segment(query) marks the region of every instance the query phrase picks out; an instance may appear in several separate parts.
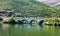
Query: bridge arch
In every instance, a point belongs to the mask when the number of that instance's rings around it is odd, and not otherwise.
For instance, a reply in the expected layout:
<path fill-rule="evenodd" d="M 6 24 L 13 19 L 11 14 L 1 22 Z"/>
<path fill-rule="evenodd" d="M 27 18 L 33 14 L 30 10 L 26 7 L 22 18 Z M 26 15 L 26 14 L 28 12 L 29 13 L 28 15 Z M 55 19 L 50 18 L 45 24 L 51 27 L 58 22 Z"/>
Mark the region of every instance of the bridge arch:
<path fill-rule="evenodd" d="M 24 23 L 20 20 L 17 20 L 18 24 L 22 24 Z"/>
<path fill-rule="evenodd" d="M 22 23 L 24 24 L 28 24 L 28 20 L 24 19 L 20 21 L 24 22 Z"/>
<path fill-rule="evenodd" d="M 39 25 L 42 25 L 44 21 L 45 20 L 40 20 L 39 23 Z"/>
<path fill-rule="evenodd" d="M 30 24 L 36 24 L 39 23 L 35 20 L 32 20 L 31 19 Z"/>

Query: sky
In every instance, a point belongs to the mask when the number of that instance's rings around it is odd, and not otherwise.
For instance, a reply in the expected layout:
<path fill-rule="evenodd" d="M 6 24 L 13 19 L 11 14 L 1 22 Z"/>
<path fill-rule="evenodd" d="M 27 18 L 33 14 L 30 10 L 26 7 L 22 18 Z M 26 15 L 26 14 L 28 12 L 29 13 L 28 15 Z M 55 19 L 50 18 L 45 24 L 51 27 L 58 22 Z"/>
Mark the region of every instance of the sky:
<path fill-rule="evenodd" d="M 60 1 L 60 0 L 36 0 L 42 2 L 47 2 L 52 3 Z"/>
<path fill-rule="evenodd" d="M 48 1 L 46 0 L 36 0 L 42 2 L 44 1 Z"/>
<path fill-rule="evenodd" d="M 58 5 L 59 4 L 60 6 L 60 0 L 36 0 L 36 1 L 45 3 L 46 4 L 52 6 Z"/>

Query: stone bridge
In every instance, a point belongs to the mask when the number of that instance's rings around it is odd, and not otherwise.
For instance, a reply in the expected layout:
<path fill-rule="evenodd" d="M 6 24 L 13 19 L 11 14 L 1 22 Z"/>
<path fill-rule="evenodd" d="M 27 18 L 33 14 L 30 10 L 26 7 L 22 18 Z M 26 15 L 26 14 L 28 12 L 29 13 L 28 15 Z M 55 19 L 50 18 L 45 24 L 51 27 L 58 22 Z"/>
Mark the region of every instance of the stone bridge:
<path fill-rule="evenodd" d="M 23 21 L 27 21 L 29 23 L 33 22 L 31 21 L 35 21 L 39 24 L 42 24 L 44 20 L 44 18 L 20 18 L 16 17 L 17 20 Z"/>

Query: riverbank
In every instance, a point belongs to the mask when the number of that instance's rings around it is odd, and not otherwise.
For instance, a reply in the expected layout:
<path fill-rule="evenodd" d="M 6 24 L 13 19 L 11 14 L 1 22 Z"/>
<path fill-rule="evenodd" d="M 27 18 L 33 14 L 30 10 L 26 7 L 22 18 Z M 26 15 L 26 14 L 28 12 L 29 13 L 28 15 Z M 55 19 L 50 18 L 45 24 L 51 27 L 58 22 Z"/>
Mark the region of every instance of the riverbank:
<path fill-rule="evenodd" d="M 60 18 L 44 18 L 44 20 L 38 24 L 41 25 L 42 24 L 43 25 L 54 26 L 60 26 Z M 6 18 L 2 18 L 1 16 L 0 21 L 4 21 L 1 23 L 5 23 L 6 25 L 6 23 L 11 24 L 27 24 L 29 23 L 25 20 L 21 21 L 22 20 L 16 20 L 16 19 L 12 17 Z M 33 25 L 36 25 L 37 23 L 38 22 L 34 21 L 30 23 Z"/>
<path fill-rule="evenodd" d="M 44 23 L 44 25 L 53 26 L 60 26 L 60 18 L 45 18 L 44 21 L 43 25 Z"/>

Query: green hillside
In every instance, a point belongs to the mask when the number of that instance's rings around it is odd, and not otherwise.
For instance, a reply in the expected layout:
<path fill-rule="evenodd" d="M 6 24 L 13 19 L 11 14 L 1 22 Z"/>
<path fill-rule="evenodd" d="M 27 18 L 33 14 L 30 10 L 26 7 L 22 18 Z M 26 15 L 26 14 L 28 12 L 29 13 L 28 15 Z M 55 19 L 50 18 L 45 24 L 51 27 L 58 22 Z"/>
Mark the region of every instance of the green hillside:
<path fill-rule="evenodd" d="M 7 1 L 0 1 L 0 9 L 10 9 L 10 11 L 19 13 L 20 16 L 33 16 L 38 17 L 36 16 L 43 17 L 60 17 L 60 10 L 58 10 L 52 7 L 46 5 L 41 2 L 39 2 L 32 0 L 9 0 Z"/>

